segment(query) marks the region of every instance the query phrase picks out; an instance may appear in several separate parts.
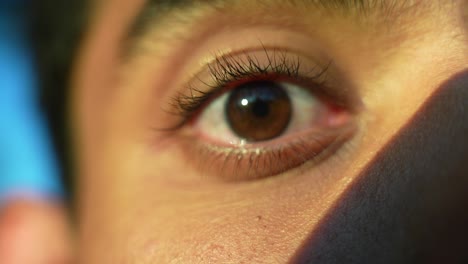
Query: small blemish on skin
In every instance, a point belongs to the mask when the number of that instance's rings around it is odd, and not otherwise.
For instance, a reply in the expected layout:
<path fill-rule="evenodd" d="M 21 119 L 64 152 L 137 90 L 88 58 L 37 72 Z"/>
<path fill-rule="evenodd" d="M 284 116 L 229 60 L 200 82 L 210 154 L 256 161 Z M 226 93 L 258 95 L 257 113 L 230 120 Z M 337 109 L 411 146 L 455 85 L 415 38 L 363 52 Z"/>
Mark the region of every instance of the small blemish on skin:
<path fill-rule="evenodd" d="M 258 221 L 262 220 L 262 216 L 259 215 L 256 217 L 257 221 Z"/>

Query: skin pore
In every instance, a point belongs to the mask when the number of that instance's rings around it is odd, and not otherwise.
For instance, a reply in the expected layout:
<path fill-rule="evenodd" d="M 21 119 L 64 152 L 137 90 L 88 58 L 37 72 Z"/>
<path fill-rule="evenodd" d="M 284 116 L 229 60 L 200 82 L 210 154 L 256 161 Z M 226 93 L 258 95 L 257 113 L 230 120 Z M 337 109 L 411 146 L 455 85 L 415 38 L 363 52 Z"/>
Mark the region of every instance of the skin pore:
<path fill-rule="evenodd" d="M 77 192 L 80 233 L 79 254 L 82 263 L 282 263 L 290 261 L 324 263 L 411 263 L 435 245 L 425 245 L 426 229 L 411 229 L 412 224 L 430 225 L 429 216 L 439 219 L 457 212 L 468 201 L 459 186 L 466 182 L 466 135 L 468 115 L 462 102 L 468 100 L 466 76 L 468 61 L 466 18 L 467 1 L 371 1 L 367 4 L 352 6 L 350 1 L 296 1 L 179 1 L 172 6 L 138 0 L 97 1 L 74 73 L 71 106 L 78 180 Z M 170 114 L 175 98 L 181 94 L 190 94 L 190 83 L 206 93 L 211 87 L 202 83 L 212 80 L 204 74 L 218 56 L 233 54 L 257 54 L 259 63 L 269 63 L 268 51 L 277 47 L 299 56 L 304 68 L 326 68 L 331 101 L 339 101 L 351 131 L 348 136 L 340 126 L 336 133 L 344 139 L 333 148 L 310 150 L 327 154 L 298 164 L 291 162 L 298 150 L 284 152 L 286 159 L 276 161 L 273 154 L 267 163 L 284 165 L 279 172 L 257 177 L 248 167 L 263 155 L 240 156 L 239 161 L 226 161 L 227 156 L 208 147 L 221 145 L 207 135 L 211 127 L 199 127 L 195 121 L 185 123 L 180 129 L 160 131 L 180 122 L 181 116 Z M 444 155 L 418 159 L 419 151 L 427 150 L 418 145 L 419 139 Z M 262 146 L 263 154 L 277 144 L 287 149 L 289 139 L 286 135 Z M 454 133 L 441 133 L 436 124 L 453 127 Z M 426 111 L 433 104 L 455 106 L 451 111 L 441 107 Z M 347 259 L 332 258 L 334 252 L 348 252 Z M 420 193 L 414 193 L 413 182 L 426 186 Z M 359 186 L 373 186 L 368 193 L 359 192 Z M 349 229 L 369 227 L 368 231 L 356 232 L 345 231 Z M 385 219 L 397 219 L 386 231 Z M 441 165 L 452 169 L 434 175 Z M 444 230 L 443 222 L 435 221 L 440 229 Z M 368 241 L 390 241 L 387 245 Z M 442 97 L 444 90 L 455 95 Z M 422 122 L 425 112 L 430 122 Z M 403 235 L 393 237 L 395 229 Z M 445 177 L 454 181 L 440 182 Z M 308 156 L 307 147 L 301 155 Z M 340 239 L 348 235 L 355 239 Z M 400 250 L 412 247 L 412 252 Z"/>

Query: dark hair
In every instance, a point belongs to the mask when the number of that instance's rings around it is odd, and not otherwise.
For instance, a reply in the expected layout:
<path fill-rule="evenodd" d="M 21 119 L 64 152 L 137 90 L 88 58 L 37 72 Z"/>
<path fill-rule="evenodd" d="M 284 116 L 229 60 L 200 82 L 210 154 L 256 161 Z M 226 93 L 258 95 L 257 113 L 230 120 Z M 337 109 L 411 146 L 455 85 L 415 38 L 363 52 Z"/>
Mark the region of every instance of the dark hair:
<path fill-rule="evenodd" d="M 84 32 L 87 19 L 87 0 L 71 0 L 67 1 L 53 0 L 42 0 L 40 1 L 30 1 L 28 11 L 31 24 L 31 39 L 36 57 L 37 69 L 39 75 L 40 103 L 46 115 L 46 119 L 51 132 L 55 150 L 56 151 L 68 197 L 72 197 L 72 182 L 71 153 L 68 141 L 67 107 L 69 98 L 70 75 L 78 47 Z"/>

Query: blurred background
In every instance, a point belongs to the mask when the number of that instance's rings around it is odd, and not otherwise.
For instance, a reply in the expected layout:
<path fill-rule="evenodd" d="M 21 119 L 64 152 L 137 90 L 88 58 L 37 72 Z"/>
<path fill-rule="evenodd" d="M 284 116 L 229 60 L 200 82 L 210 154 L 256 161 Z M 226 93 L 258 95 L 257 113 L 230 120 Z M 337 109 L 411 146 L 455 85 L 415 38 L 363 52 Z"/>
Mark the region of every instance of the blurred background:
<path fill-rule="evenodd" d="M 65 150 L 65 128 L 67 81 L 67 74 L 71 64 L 70 55 L 75 45 L 64 45 L 57 40 L 65 38 L 64 33 L 74 35 L 70 25 L 56 23 L 55 17 L 67 15 L 73 17 L 73 13 L 57 12 L 71 10 L 73 1 L 62 1 L 44 0 L 38 1 L 0 0 L 0 263 L 9 264 L 70 263 L 72 254 L 71 237 L 68 220 L 70 192 L 65 190 L 69 183 L 65 166 L 67 158 Z"/>
<path fill-rule="evenodd" d="M 33 51 L 33 36 L 31 26 L 34 18 L 31 14 L 31 9 L 26 1 L 1 1 L 0 6 L 0 204 L 19 196 L 23 197 L 52 198 L 62 197 L 64 193 L 60 179 L 60 172 L 50 137 L 49 128 L 46 124 L 45 112 L 40 102 L 39 82 L 36 60 Z"/>

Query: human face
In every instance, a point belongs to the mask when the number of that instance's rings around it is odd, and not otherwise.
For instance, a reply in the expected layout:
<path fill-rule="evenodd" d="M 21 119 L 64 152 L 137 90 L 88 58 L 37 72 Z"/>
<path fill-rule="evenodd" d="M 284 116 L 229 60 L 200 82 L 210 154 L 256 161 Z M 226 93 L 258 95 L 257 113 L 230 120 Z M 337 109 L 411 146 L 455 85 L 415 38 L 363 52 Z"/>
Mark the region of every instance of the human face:
<path fill-rule="evenodd" d="M 169 1 L 115 0 L 96 1 L 74 74 L 72 112 L 78 181 L 80 248 L 83 263 L 280 263 L 288 262 L 351 263 L 458 262 L 467 257 L 466 226 L 468 143 L 468 44 L 468 0 L 443 1 L 390 1 L 328 1 L 243 1 Z M 253 108 L 241 107 L 259 101 L 260 109 L 266 110 L 267 121 Z"/>

